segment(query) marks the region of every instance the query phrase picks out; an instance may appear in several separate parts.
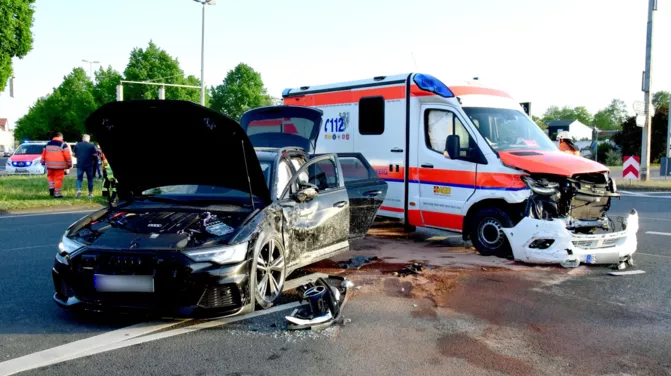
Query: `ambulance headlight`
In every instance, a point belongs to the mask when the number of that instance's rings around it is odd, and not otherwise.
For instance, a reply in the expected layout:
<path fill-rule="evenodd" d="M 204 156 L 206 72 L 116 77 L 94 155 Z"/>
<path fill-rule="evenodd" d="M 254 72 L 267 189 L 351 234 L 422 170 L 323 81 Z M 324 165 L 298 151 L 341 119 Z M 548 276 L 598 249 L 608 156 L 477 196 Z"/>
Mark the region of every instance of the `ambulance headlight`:
<path fill-rule="evenodd" d="M 558 193 L 559 183 L 542 183 L 534 179 L 529 176 L 522 176 L 521 179 L 529 188 L 531 190 L 535 193 L 542 195 L 552 195 Z"/>

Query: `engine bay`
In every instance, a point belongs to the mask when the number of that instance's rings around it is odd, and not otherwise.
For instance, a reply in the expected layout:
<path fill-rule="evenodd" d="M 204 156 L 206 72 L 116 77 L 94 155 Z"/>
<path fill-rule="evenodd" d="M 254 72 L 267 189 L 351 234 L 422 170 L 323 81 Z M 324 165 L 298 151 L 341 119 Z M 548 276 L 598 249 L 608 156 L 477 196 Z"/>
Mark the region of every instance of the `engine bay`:
<path fill-rule="evenodd" d="M 607 218 L 607 213 L 610 208 L 611 197 L 621 197 L 616 192 L 616 187 L 614 182 L 607 173 L 594 173 L 567 177 L 547 174 L 526 176 L 522 178 L 532 191 L 526 203 L 523 216 L 543 220 L 561 219 L 565 221 L 567 229 L 582 232 L 588 232 L 595 229 L 612 230 L 615 225 Z"/>
<path fill-rule="evenodd" d="M 225 213 L 197 212 L 153 211 L 137 212 L 127 211 L 110 211 L 101 217 L 85 225 L 74 234 L 83 243 L 124 248 L 128 247 L 134 248 L 127 244 L 129 238 L 136 244 L 140 242 L 162 248 L 178 248 L 199 246 L 211 240 L 233 233 L 248 213 Z"/>

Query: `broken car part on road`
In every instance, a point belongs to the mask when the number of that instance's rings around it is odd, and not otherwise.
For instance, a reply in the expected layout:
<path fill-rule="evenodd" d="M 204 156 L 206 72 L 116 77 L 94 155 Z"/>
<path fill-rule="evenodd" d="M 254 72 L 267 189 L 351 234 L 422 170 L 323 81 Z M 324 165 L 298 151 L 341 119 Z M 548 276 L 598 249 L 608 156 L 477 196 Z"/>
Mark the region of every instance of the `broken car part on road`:
<path fill-rule="evenodd" d="M 581 263 L 596 264 L 624 265 L 633 263 L 632 255 L 637 249 L 638 213 L 633 209 L 627 218 L 618 218 L 618 224 L 607 216 L 611 199 L 617 197 L 615 182 L 606 171 L 565 177 L 543 174 L 533 174 L 521 177 L 531 190 L 530 195 L 525 204 L 522 219 L 512 227 L 502 229 L 510 243 L 515 260 L 532 263 L 558 263 L 566 267 L 575 267 Z"/>
<path fill-rule="evenodd" d="M 316 282 L 301 286 L 297 290 L 300 298 L 300 302 L 306 301 L 308 304 L 293 311 L 291 315 L 285 317 L 288 329 L 293 330 L 306 330 L 304 329 L 319 330 L 324 329 L 334 324 L 342 321 L 342 309 L 347 301 L 347 292 L 351 282 L 347 281 L 341 277 L 332 276 L 328 279 L 340 282 L 336 287 L 332 285 L 322 278 L 318 279 Z"/>

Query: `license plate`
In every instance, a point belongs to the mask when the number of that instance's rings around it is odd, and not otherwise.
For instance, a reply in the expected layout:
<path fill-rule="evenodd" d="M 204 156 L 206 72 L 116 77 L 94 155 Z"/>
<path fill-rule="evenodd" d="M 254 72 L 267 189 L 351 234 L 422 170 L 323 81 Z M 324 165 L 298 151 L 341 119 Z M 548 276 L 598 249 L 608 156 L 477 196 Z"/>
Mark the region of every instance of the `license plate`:
<path fill-rule="evenodd" d="M 588 264 L 592 264 L 596 263 L 596 260 L 595 255 L 589 254 L 586 257 L 586 263 Z"/>
<path fill-rule="evenodd" d="M 24 168 L 16 168 L 15 171 L 17 173 L 28 173 L 28 170 Z"/>
<path fill-rule="evenodd" d="M 139 275 L 141 276 L 129 275 L 106 275 L 94 274 L 94 286 L 97 292 L 142 292 L 149 293 L 154 292 L 154 281 L 153 276 L 147 276 Z"/>

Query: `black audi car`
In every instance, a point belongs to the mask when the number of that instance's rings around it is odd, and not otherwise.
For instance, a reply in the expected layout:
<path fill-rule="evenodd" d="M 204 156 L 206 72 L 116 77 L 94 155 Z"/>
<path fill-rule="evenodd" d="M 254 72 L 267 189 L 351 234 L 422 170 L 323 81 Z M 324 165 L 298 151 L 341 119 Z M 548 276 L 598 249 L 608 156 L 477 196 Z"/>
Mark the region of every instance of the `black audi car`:
<path fill-rule="evenodd" d="M 295 269 L 347 250 L 351 239 L 364 236 L 386 194 L 387 187 L 360 153 L 314 155 L 314 146 L 321 127 L 321 112 L 315 109 L 281 106 L 256 109 L 245 114 L 240 125 L 230 118 L 190 102 L 174 101 L 130 101 L 105 104 L 87 119 L 86 128 L 100 144 L 118 180 L 119 204 L 90 214 L 70 226 L 62 237 L 52 272 L 55 289 L 54 299 L 60 306 L 92 310 L 127 309 L 157 310 L 178 315 L 228 315 L 271 306 L 281 293 L 285 279 Z M 188 157 L 177 151 L 184 145 L 190 146 Z"/>

